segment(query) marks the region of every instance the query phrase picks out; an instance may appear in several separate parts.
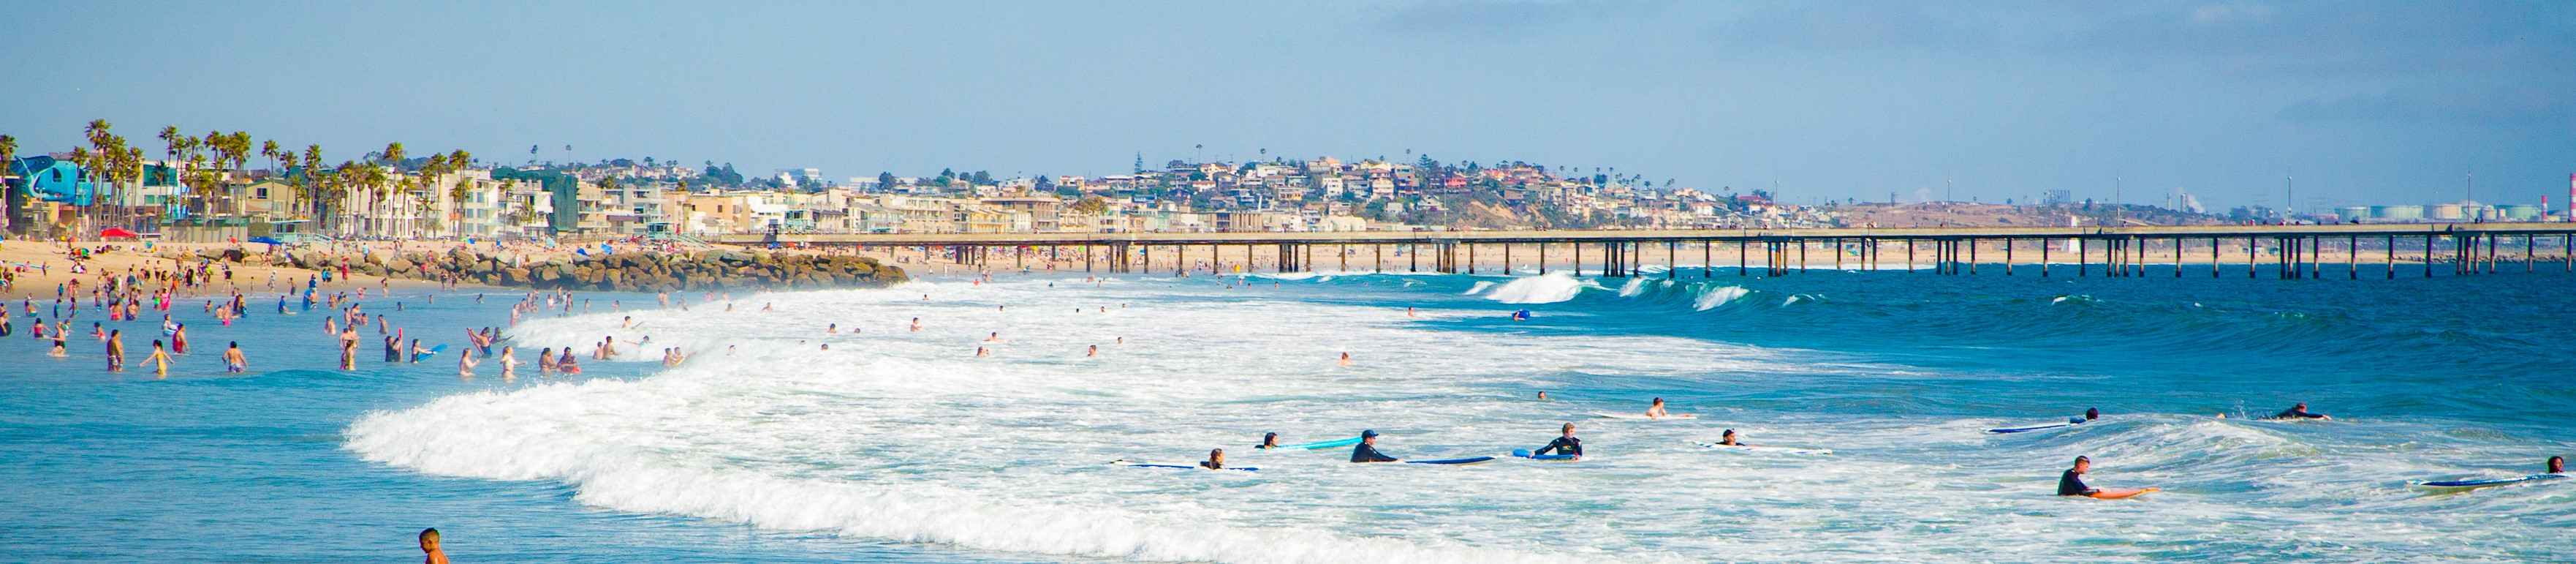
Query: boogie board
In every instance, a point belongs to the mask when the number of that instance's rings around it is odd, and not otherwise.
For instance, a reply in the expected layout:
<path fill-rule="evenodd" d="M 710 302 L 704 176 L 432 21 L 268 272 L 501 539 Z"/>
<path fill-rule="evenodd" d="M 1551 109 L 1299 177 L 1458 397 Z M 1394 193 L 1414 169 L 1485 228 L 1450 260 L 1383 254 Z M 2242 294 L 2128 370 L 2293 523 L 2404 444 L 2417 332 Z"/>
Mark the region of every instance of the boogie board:
<path fill-rule="evenodd" d="M 1404 462 L 1412 464 L 1455 465 L 1472 465 L 1492 461 L 1496 457 L 1486 456 L 1475 457 L 1432 460 L 1409 460 Z"/>
<path fill-rule="evenodd" d="M 1833 453 L 1830 449 L 1817 449 L 1756 445 L 1727 445 L 1704 441 L 1692 443 L 1699 447 L 1733 452 L 1793 454 L 1802 455 L 1829 455 Z"/>
<path fill-rule="evenodd" d="M 447 345 L 441 344 L 433 347 L 426 352 L 418 353 L 414 354 L 414 360 L 424 360 L 433 357 L 447 349 Z"/>
<path fill-rule="evenodd" d="M 1524 449 L 1516 449 L 1511 452 L 1512 457 L 1541 461 L 1562 462 L 1572 462 L 1577 460 L 1576 456 L 1568 454 L 1558 454 L 1536 455 L 1531 454 L 1531 451 Z"/>
<path fill-rule="evenodd" d="M 1642 413 L 1620 413 L 1594 412 L 1593 415 L 1605 418 L 1645 420 L 1678 419 L 1694 419 L 1699 417 L 1695 414 L 1670 414 L 1661 418 L 1648 417 Z"/>
<path fill-rule="evenodd" d="M 2443 491 L 2461 491 L 2522 483 L 2543 481 L 2568 477 L 2564 474 L 2536 474 L 2513 478 L 2442 481 L 2429 481 L 2410 484 L 2418 488 Z"/>

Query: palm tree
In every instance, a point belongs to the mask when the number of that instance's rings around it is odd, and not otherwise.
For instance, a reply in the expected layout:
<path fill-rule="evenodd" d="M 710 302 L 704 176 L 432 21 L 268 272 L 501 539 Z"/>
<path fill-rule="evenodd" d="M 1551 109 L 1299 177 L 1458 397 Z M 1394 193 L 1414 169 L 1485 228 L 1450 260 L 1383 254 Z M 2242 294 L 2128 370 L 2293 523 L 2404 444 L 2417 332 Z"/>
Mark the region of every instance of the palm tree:
<path fill-rule="evenodd" d="M 278 142 L 274 140 L 268 140 L 263 142 L 261 150 L 261 154 L 269 160 L 271 173 L 276 175 L 280 151 L 280 146 Z"/>

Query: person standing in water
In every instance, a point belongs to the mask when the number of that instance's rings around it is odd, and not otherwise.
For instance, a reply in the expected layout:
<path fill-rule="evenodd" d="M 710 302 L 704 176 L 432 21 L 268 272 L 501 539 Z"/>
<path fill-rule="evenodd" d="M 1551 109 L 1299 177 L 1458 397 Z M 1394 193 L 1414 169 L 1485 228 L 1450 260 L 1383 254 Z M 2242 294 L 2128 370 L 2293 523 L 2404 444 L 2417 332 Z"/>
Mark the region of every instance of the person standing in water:
<path fill-rule="evenodd" d="M 1374 445 L 1379 433 L 1373 430 L 1364 430 L 1362 440 L 1354 449 L 1350 458 L 1350 462 L 1357 463 L 1384 462 L 1396 462 L 1400 459 L 1385 454 L 1377 450 Z"/>
<path fill-rule="evenodd" d="M 146 361 L 152 363 L 156 376 L 167 376 L 170 357 L 161 340 L 153 340 L 152 345 L 152 351 Z"/>
<path fill-rule="evenodd" d="M 110 371 L 121 372 L 125 366 L 124 351 L 121 341 L 121 330 L 111 330 L 106 337 L 106 354 Z"/>
<path fill-rule="evenodd" d="M 1643 413 L 1646 417 L 1658 419 L 1671 416 L 1665 408 L 1665 399 L 1658 397 L 1653 398 L 1650 407 Z"/>
<path fill-rule="evenodd" d="M 227 373 L 241 373 L 246 371 L 246 359 L 236 342 L 228 342 L 227 348 L 223 355 Z"/>
<path fill-rule="evenodd" d="M 428 528 L 421 531 L 418 535 L 418 545 L 425 555 L 424 564 L 450 564 L 441 546 L 441 536 L 438 530 L 434 528 Z"/>
<path fill-rule="evenodd" d="M 1575 425 L 1569 422 L 1561 425 L 1561 435 L 1539 449 L 1532 451 L 1532 456 L 1545 455 L 1552 453 L 1570 455 L 1579 460 L 1583 454 L 1580 438 L 1575 437 Z"/>
<path fill-rule="evenodd" d="M 2087 456 L 2079 456 L 2074 461 L 2072 467 L 2062 474 L 2057 491 L 2058 496 L 2076 496 L 2100 499 L 2121 499 L 2161 490 L 2153 487 L 2133 489 L 2119 488 L 2107 489 L 2091 487 L 2081 480 L 2081 475 L 2089 472 L 2092 463 Z"/>

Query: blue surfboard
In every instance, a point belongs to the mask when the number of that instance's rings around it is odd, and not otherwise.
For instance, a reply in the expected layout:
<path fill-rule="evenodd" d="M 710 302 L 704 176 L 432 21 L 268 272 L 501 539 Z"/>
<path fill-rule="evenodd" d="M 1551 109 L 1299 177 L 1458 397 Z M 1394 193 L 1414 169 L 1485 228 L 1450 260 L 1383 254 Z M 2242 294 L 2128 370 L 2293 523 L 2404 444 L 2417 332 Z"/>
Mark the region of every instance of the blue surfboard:
<path fill-rule="evenodd" d="M 1563 454 L 1533 455 L 1530 450 L 1522 449 L 1516 449 L 1511 452 L 1512 457 L 1542 461 L 1572 461 L 1576 459 L 1575 455 Z"/>
<path fill-rule="evenodd" d="M 1455 465 L 1468 465 L 1482 463 L 1492 461 L 1496 457 L 1486 456 L 1474 457 L 1431 460 L 1409 460 L 1404 462 L 1412 464 Z"/>
<path fill-rule="evenodd" d="M 2413 485 L 2421 488 L 2453 490 L 2464 490 L 2549 480 L 2568 477 L 2564 474 L 2537 474 L 2514 478 L 2420 482 Z"/>
<path fill-rule="evenodd" d="M 441 344 L 432 347 L 426 352 L 415 354 L 414 361 L 423 360 L 434 357 L 448 348 L 446 344 Z"/>

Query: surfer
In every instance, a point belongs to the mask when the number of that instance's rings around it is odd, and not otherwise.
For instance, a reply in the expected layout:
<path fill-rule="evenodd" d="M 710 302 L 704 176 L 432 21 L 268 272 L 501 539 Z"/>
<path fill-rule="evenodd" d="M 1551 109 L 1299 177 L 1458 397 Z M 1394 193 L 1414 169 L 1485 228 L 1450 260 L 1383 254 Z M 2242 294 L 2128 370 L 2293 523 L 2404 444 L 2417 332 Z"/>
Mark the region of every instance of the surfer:
<path fill-rule="evenodd" d="M 1542 391 L 1537 392 L 1537 399 L 1542 401 L 1546 401 L 1552 399 L 1548 396 L 1547 392 L 1542 390 Z"/>
<path fill-rule="evenodd" d="M 1277 442 L 1277 432 L 1266 432 L 1261 443 L 1254 448 L 1259 449 L 1267 449 L 1278 448 L 1281 446 Z"/>
<path fill-rule="evenodd" d="M 1350 462 L 1357 463 L 1380 462 L 1395 462 L 1400 459 L 1383 454 L 1375 448 L 1374 444 L 1379 433 L 1373 430 L 1364 430 L 1361 441 L 1355 448 L 1351 455 Z"/>
<path fill-rule="evenodd" d="M 1224 464 L 1224 451 L 1220 448 L 1211 450 L 1208 460 L 1198 463 L 1199 468 L 1219 470 L 1225 469 Z"/>
<path fill-rule="evenodd" d="M 1533 456 L 1550 454 L 1552 452 L 1560 454 L 1570 455 L 1579 460 L 1583 454 L 1580 438 L 1575 437 L 1575 425 L 1569 422 L 1562 425 L 1560 437 L 1554 439 L 1545 446 L 1531 452 Z"/>
<path fill-rule="evenodd" d="M 2308 419 L 2331 420 L 2330 415 L 2309 412 L 2307 403 L 2301 402 L 2289 409 L 2267 418 L 2276 420 L 2293 419 Z"/>
<path fill-rule="evenodd" d="M 1717 442 L 1718 445 L 1731 446 L 1756 446 L 1739 442 L 1736 431 L 1732 429 L 1725 429 L 1721 435 L 1721 440 Z"/>
<path fill-rule="evenodd" d="M 2088 472 L 2091 465 L 2089 457 L 2080 456 L 2075 459 L 2071 468 L 2063 473 L 2058 488 L 2057 495 L 2090 497 L 2098 499 L 2120 499 L 2161 490 L 2153 487 L 2138 489 L 2106 489 L 2089 487 L 2079 476 Z"/>
<path fill-rule="evenodd" d="M 1659 419 L 1671 416 L 1666 409 L 1664 398 L 1657 397 L 1652 399 L 1650 407 L 1645 411 L 1644 415 L 1649 418 Z"/>
<path fill-rule="evenodd" d="M 2562 474 L 2566 473 L 2564 466 L 2565 460 L 2563 456 L 2551 456 L 2546 462 L 2546 473 L 2553 474 Z"/>

